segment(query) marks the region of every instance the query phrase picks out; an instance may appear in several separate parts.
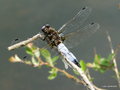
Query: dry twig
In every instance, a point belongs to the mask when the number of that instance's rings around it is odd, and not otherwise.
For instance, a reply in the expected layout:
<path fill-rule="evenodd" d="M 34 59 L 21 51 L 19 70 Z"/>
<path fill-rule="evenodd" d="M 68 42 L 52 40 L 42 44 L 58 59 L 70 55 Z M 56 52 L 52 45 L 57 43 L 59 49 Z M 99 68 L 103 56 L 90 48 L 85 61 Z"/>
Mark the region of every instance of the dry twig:
<path fill-rule="evenodd" d="M 113 60 L 114 66 L 114 70 L 116 74 L 118 83 L 119 88 L 120 86 L 120 78 L 118 69 L 116 59 L 114 56 Z M 112 54 L 116 53 L 115 52 L 113 48 L 113 47 L 112 43 L 111 38 L 108 32 L 107 33 L 107 39 L 108 39 L 111 51 Z"/>
<path fill-rule="evenodd" d="M 71 78 L 77 82 L 81 83 L 91 90 L 97 90 L 99 89 L 94 85 L 93 85 L 91 81 L 90 81 L 82 70 L 82 69 L 77 66 L 72 62 L 68 60 L 65 59 L 72 68 L 73 69 L 77 71 L 80 75 L 82 77 L 83 81 L 81 81 L 77 78 L 71 75 L 63 70 L 61 70 L 56 67 L 51 66 L 47 63 L 41 62 L 40 65 L 42 65 L 46 64 L 51 67 L 54 68 L 55 68 L 60 72 L 64 73 L 66 76 Z M 8 50 L 12 50 L 26 45 L 31 42 L 39 38 L 43 38 L 45 36 L 43 35 L 39 33 L 40 34 L 37 34 L 31 38 L 28 39 L 20 42 L 14 45 L 8 47 Z M 103 90 L 104 89 L 100 89 L 98 90 Z M 38 59 L 39 61 L 39 58 Z"/>
<path fill-rule="evenodd" d="M 16 44 L 9 46 L 8 48 L 9 52 L 11 50 L 13 50 L 20 47 L 24 46 L 33 41 L 39 38 L 43 38 L 44 36 L 41 34 L 39 33 L 30 38 L 26 40 L 20 42 Z"/>

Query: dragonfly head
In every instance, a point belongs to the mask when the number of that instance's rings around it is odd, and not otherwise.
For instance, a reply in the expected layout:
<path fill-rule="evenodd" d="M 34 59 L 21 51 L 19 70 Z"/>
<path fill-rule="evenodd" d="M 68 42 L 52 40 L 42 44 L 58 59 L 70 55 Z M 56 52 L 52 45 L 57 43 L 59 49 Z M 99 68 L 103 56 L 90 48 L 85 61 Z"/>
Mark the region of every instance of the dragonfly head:
<path fill-rule="evenodd" d="M 45 25 L 40 29 L 45 33 L 48 33 L 50 26 L 51 25 L 47 24 Z"/>

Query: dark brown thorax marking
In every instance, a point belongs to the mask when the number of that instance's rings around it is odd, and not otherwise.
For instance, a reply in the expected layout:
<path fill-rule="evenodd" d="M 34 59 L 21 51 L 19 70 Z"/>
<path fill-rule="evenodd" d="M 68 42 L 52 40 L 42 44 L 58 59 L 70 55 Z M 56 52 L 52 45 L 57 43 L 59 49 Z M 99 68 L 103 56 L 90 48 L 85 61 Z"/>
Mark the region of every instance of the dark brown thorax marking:
<path fill-rule="evenodd" d="M 47 26 L 49 27 L 45 26 L 42 28 L 43 34 L 44 32 L 45 38 L 42 40 L 46 40 L 48 44 L 52 47 L 59 45 L 62 41 L 61 37 L 60 37 L 58 32 L 53 28 L 49 26 Z"/>

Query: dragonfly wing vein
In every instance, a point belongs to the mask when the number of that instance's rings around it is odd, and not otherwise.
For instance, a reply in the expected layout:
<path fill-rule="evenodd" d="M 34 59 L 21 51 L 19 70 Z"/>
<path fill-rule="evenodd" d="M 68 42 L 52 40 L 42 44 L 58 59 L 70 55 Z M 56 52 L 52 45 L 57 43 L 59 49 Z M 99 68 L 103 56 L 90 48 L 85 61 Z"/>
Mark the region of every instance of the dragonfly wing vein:
<path fill-rule="evenodd" d="M 91 8 L 87 7 L 82 8 L 71 20 L 70 20 L 61 27 L 58 31 L 59 33 L 63 32 L 62 33 L 66 34 L 76 30 L 81 27 L 82 23 L 86 20 L 89 15 L 91 11 Z"/>
<path fill-rule="evenodd" d="M 97 23 L 92 23 L 86 26 L 81 29 L 79 29 L 75 32 L 70 33 L 65 36 L 67 40 L 65 40 L 64 44 L 65 42 L 65 44 L 68 48 L 72 48 L 79 45 L 81 41 L 82 41 L 88 38 L 89 37 L 99 29 L 100 25 Z"/>

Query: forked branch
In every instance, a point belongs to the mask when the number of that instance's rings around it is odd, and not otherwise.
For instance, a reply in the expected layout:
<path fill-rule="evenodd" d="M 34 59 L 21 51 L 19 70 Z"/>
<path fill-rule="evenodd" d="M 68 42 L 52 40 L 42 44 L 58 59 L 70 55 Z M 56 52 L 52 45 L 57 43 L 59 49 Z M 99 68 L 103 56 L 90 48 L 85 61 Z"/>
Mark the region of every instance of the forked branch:
<path fill-rule="evenodd" d="M 83 80 L 82 82 L 78 79 L 72 76 L 64 71 L 59 69 L 56 67 L 53 68 L 55 68 L 60 72 L 64 73 L 66 76 L 68 75 L 72 77 L 72 79 L 78 82 L 83 84 L 85 86 L 91 90 L 104 90 L 102 89 L 97 88 L 94 84 L 93 86 L 93 84 L 88 78 L 84 72 L 85 71 L 81 71 L 83 70 L 77 66 L 72 62 L 68 60 L 65 61 L 73 68 L 71 69 L 73 69 L 77 71 Z M 31 42 L 39 38 L 43 39 L 41 38 L 45 37 L 43 35 L 39 33 L 40 34 L 37 34 L 31 38 L 28 39 L 20 42 L 11 46 L 8 47 L 8 50 L 12 50 L 26 45 Z M 46 64 L 48 63 L 43 63 L 42 61 L 41 66 L 42 64 Z M 51 66 L 48 64 L 51 68 L 52 67 L 54 66 Z M 23 61 L 22 63 L 24 63 Z"/>

